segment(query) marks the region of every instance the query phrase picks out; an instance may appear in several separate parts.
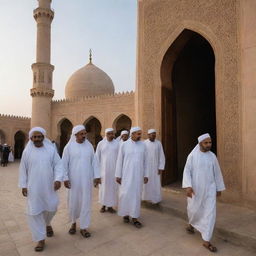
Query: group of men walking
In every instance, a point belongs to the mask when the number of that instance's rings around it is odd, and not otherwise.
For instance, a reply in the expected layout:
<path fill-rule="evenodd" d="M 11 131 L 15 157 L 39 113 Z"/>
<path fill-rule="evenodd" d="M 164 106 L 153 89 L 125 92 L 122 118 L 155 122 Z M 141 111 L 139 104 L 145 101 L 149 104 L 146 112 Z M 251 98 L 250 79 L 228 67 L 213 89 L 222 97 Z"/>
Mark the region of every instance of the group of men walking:
<path fill-rule="evenodd" d="M 32 234 L 33 240 L 37 242 L 35 250 L 40 251 L 44 250 L 46 236 L 51 237 L 54 233 L 51 225 L 51 221 L 57 210 L 58 202 L 57 190 L 61 187 L 62 180 L 68 191 L 68 207 L 71 226 L 68 233 L 72 235 L 77 232 L 77 222 L 79 218 L 80 234 L 88 239 L 91 235 L 88 229 L 90 224 L 91 214 L 92 192 L 93 186 L 99 186 L 99 202 L 102 206 L 99 212 L 106 212 L 115 213 L 118 205 L 118 215 L 123 217 L 124 223 L 131 223 L 137 228 L 141 228 L 142 224 L 138 219 L 140 215 L 141 200 L 147 200 L 155 204 L 161 202 L 161 188 L 160 177 L 165 165 L 165 158 L 161 142 L 156 139 L 156 131 L 152 129 L 148 130 L 148 140 L 142 141 L 142 132 L 140 127 L 132 127 L 130 131 L 130 139 L 128 131 L 122 131 L 120 139 L 115 139 L 114 131 L 111 127 L 105 130 L 105 138 L 99 142 L 95 153 L 92 145 L 86 138 L 86 131 L 84 125 L 78 125 L 73 128 L 71 137 L 64 149 L 61 160 L 51 141 L 47 139 L 45 129 L 38 127 L 32 128 L 29 134 L 30 139 L 23 153 L 20 165 L 19 185 L 22 189 L 22 194 L 27 197 L 28 201 L 27 207 L 28 221 Z M 209 135 L 204 135 L 199 143 L 189 156 L 185 167 L 183 185 L 187 189 L 189 224 L 187 231 L 192 234 L 195 228 L 202 233 L 205 247 L 211 251 L 216 251 L 215 247 L 209 244 L 215 221 L 216 192 L 219 195 L 224 186 L 221 173 L 216 156 L 210 150 L 211 139 Z"/>

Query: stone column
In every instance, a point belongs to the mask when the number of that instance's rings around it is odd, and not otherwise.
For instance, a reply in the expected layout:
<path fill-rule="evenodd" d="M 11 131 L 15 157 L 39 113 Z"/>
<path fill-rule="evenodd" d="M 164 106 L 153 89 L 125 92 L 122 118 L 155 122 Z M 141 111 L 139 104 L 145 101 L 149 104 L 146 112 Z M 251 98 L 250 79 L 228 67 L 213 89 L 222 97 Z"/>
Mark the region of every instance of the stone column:
<path fill-rule="evenodd" d="M 52 88 L 52 75 L 54 68 L 54 66 L 50 64 L 51 48 L 51 24 L 54 17 L 54 13 L 51 7 L 51 0 L 38 0 L 39 7 L 35 9 L 33 14 L 35 19 L 37 23 L 37 36 L 36 59 L 36 63 L 32 64 L 33 76 L 33 88 L 31 89 L 32 103 L 32 110 L 31 127 L 40 126 L 46 129 L 48 135 L 50 138 L 51 126 L 51 102 L 54 95 L 54 91 Z"/>

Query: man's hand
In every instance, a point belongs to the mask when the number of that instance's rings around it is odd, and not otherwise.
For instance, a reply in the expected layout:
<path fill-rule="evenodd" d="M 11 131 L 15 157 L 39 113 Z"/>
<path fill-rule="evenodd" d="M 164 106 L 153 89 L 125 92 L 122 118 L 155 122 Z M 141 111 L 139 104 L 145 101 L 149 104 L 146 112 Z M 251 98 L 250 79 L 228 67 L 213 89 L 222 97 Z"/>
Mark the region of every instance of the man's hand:
<path fill-rule="evenodd" d="M 28 191 L 27 193 L 27 188 L 22 188 L 22 195 L 25 197 L 27 197 Z"/>
<path fill-rule="evenodd" d="M 147 184 L 148 182 L 148 177 L 144 177 L 144 184 Z"/>
<path fill-rule="evenodd" d="M 55 191 L 59 190 L 61 186 L 61 182 L 59 181 L 55 181 L 54 184 L 54 189 Z"/>
<path fill-rule="evenodd" d="M 219 197 L 221 196 L 221 191 L 217 191 L 216 196 Z"/>
<path fill-rule="evenodd" d="M 71 187 L 71 184 L 69 180 L 65 180 L 67 181 L 64 181 L 64 186 L 68 189 L 72 188 Z"/>
<path fill-rule="evenodd" d="M 193 187 L 188 187 L 187 189 L 186 187 L 186 193 L 187 197 L 193 198 L 192 197 L 192 195 L 196 195 L 195 194 L 192 188 Z"/>
<path fill-rule="evenodd" d="M 97 178 L 95 179 L 94 180 L 94 187 L 97 187 L 100 183 L 101 185 L 101 178 Z"/>
<path fill-rule="evenodd" d="M 158 175 L 162 175 L 160 174 L 164 171 L 162 170 L 158 170 Z"/>
<path fill-rule="evenodd" d="M 116 182 L 121 185 L 121 180 L 123 180 L 119 177 L 116 177 Z"/>

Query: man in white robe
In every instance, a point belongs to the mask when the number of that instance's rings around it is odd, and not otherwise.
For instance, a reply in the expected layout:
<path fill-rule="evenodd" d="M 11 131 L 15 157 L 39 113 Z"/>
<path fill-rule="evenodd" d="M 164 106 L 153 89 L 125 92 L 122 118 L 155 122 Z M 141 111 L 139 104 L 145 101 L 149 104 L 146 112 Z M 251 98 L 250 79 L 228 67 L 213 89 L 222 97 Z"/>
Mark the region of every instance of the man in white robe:
<path fill-rule="evenodd" d="M 222 175 L 218 161 L 214 153 L 209 150 L 211 150 L 212 142 L 209 134 L 203 134 L 198 139 L 198 144 L 188 156 L 184 170 L 182 187 L 187 189 L 186 190 L 188 201 L 187 207 L 189 223 L 187 230 L 190 234 L 194 234 L 194 228 L 200 232 L 204 242 L 202 245 L 212 252 L 217 251 L 217 248 L 210 243 L 216 219 L 216 196 L 221 196 L 221 191 L 225 190 L 225 187 Z"/>
<path fill-rule="evenodd" d="M 83 237 L 87 238 L 92 235 L 87 230 L 90 224 L 93 182 L 96 187 L 100 182 L 100 175 L 99 171 L 98 166 L 95 162 L 94 151 L 92 144 L 86 139 L 86 131 L 84 125 L 76 125 L 72 130 L 72 134 L 70 140 L 64 149 L 62 159 L 64 170 L 64 183 L 65 187 L 69 189 L 68 198 L 68 202 L 69 216 L 72 223 L 69 233 L 72 235 L 76 233 L 76 222 L 78 218 L 80 222 L 80 232 Z"/>
<path fill-rule="evenodd" d="M 119 147 L 119 142 L 114 139 L 114 132 L 113 128 L 106 128 L 105 133 L 106 137 L 101 141 L 97 144 L 96 154 L 97 160 L 100 166 L 101 179 L 101 183 L 99 187 L 99 201 L 102 206 L 101 211 L 103 214 L 107 210 L 112 213 L 116 213 L 113 207 L 117 206 L 117 198 L 118 186 L 115 179 L 115 173 L 116 163 Z"/>
<path fill-rule="evenodd" d="M 156 139 L 156 131 L 155 129 L 151 129 L 149 130 L 148 131 L 148 139 L 143 142 L 145 143 L 147 150 L 148 158 L 149 164 L 148 162 L 149 170 L 149 181 L 148 183 L 143 185 L 143 187 L 142 200 L 149 201 L 154 204 L 156 204 L 160 203 L 162 199 L 161 194 L 161 174 L 164 169 L 165 165 L 165 156 L 164 154 L 162 145 L 160 141 Z"/>
<path fill-rule="evenodd" d="M 142 189 L 143 183 L 147 184 L 149 175 L 148 166 L 148 162 L 145 144 L 141 140 L 142 133 L 141 128 L 137 127 L 133 127 L 131 130 L 131 138 L 127 141 L 123 143 L 120 147 L 117 160 L 116 169 L 116 180 L 120 185 L 119 194 L 118 211 L 118 215 L 123 217 L 125 224 L 130 222 L 130 216 L 132 219 L 132 223 L 136 226 L 134 227 L 140 228 L 142 225 L 137 219 L 140 215 Z"/>
<path fill-rule="evenodd" d="M 127 130 L 123 130 L 121 133 L 120 138 L 120 143 L 122 143 L 128 140 L 129 138 L 129 132 Z"/>
<path fill-rule="evenodd" d="M 123 130 L 120 135 L 121 136 L 119 136 L 115 139 L 120 142 L 120 144 L 128 140 L 129 138 L 129 132 L 127 130 Z"/>
<path fill-rule="evenodd" d="M 51 226 L 51 221 L 56 212 L 59 201 L 58 196 L 56 191 L 61 187 L 61 183 L 63 176 L 63 169 L 61 164 L 61 160 L 58 154 L 52 144 L 51 141 L 46 138 L 46 131 L 40 127 L 33 127 L 29 133 L 29 137 L 30 139 L 26 147 L 23 152 L 20 164 L 19 175 L 19 187 L 22 188 L 22 192 L 23 196 L 27 197 L 27 208 L 28 220 L 32 235 L 34 241 L 39 242 L 35 248 L 35 252 L 44 250 L 46 234 L 49 237 L 53 236 L 53 230 Z"/>

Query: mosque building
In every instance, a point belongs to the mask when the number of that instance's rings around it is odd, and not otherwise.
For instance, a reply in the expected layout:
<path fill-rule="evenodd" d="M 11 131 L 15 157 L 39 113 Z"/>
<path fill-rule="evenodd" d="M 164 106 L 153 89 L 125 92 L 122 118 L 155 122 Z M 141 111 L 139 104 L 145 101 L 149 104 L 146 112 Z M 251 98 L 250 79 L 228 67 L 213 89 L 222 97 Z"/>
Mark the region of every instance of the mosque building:
<path fill-rule="evenodd" d="M 138 0 L 137 79 L 135 92 L 123 93 L 116 93 L 112 80 L 104 71 L 94 65 L 91 55 L 88 63 L 73 74 L 67 82 L 65 89 L 65 100 L 53 100 L 54 92 L 52 84 L 52 75 L 55 67 L 50 63 L 51 33 L 51 23 L 55 15 L 51 7 L 51 0 L 38 0 L 39 6 L 34 11 L 34 17 L 37 24 L 37 51 L 36 62 L 32 66 L 33 73 L 32 104 L 32 114 L 31 119 L 0 115 L 0 139 L 21 150 L 30 126 L 41 126 L 46 129 L 51 139 L 57 142 L 61 152 L 69 137 L 72 127 L 82 123 L 86 125 L 89 140 L 95 146 L 104 135 L 104 128 L 113 127 L 118 135 L 122 129 L 128 129 L 133 125 L 141 125 L 145 138 L 147 129 L 156 128 L 160 139 L 163 143 L 167 160 L 166 171 L 162 177 L 162 184 L 167 185 L 181 181 L 183 169 L 188 154 L 196 144 L 197 136 L 208 131 L 214 140 L 213 150 L 218 156 L 227 188 L 222 200 L 256 207 L 256 160 L 254 146 L 256 139 L 256 22 L 256 0 L 250 0 L 179 0 Z"/>

